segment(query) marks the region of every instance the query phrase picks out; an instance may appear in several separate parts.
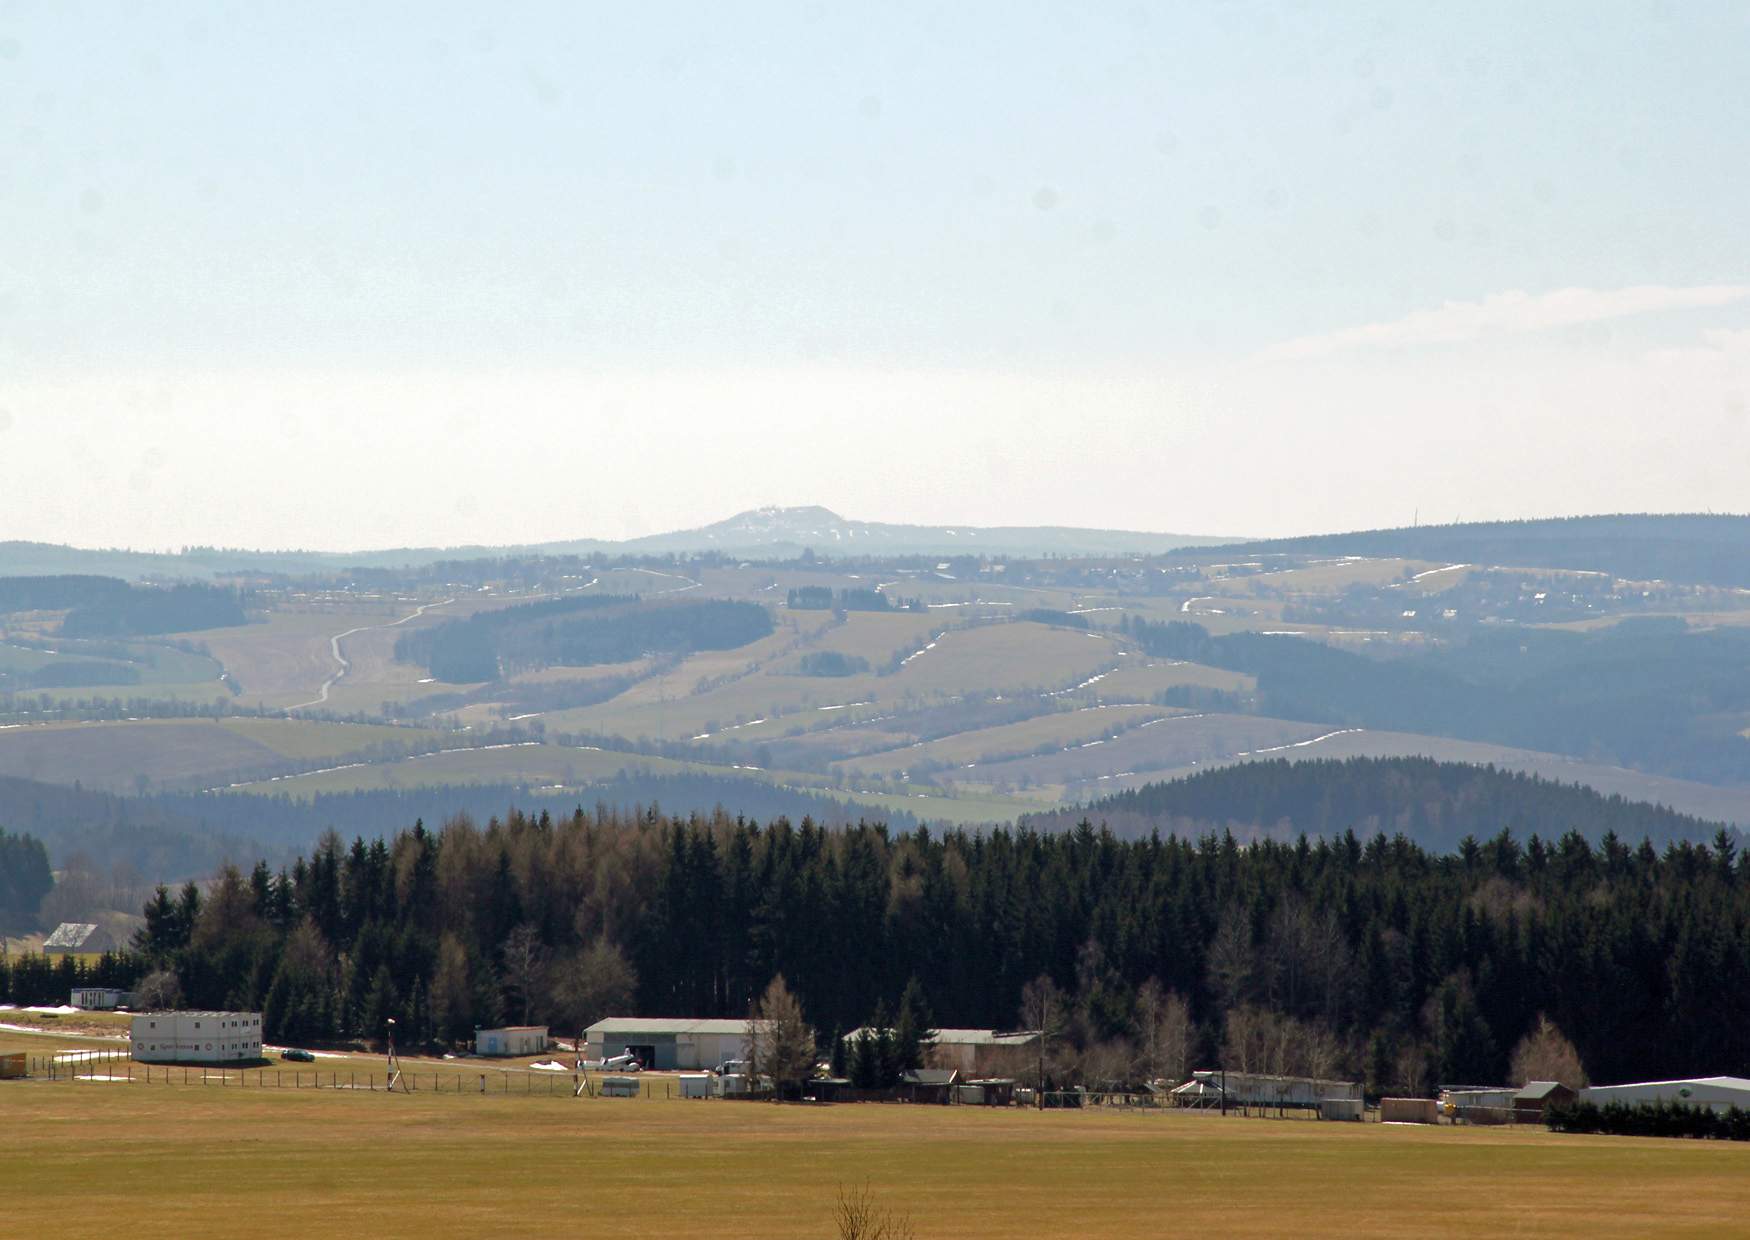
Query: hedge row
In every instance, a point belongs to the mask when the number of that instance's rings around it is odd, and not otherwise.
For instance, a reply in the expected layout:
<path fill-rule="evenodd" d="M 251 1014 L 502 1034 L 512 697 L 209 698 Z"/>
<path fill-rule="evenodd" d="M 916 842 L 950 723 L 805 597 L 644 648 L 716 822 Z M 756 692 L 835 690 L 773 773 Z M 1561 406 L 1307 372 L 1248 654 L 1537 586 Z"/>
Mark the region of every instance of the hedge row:
<path fill-rule="evenodd" d="M 1546 1108 L 1545 1119 L 1549 1128 L 1557 1132 L 1662 1137 L 1681 1137 L 1741 1141 L 1750 1140 L 1750 1112 L 1734 1107 L 1722 1113 L 1707 1107 L 1664 1101 L 1634 1105 L 1612 1102 L 1601 1107 L 1594 1103 L 1579 1101 L 1571 1104 L 1553 1104 Z"/>

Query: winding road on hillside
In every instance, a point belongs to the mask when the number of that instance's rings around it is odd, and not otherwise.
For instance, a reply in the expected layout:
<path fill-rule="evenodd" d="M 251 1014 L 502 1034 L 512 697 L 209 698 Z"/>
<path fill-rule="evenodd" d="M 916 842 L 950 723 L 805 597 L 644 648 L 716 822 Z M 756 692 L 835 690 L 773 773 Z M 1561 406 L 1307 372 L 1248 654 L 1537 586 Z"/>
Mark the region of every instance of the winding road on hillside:
<path fill-rule="evenodd" d="M 419 605 L 412 613 L 397 620 L 382 624 L 358 626 L 330 637 L 331 655 L 337 665 L 337 671 L 321 685 L 317 697 L 309 701 L 285 708 L 289 712 L 327 704 L 331 688 L 342 679 L 350 668 L 350 663 L 343 655 L 341 645 L 343 639 L 365 631 L 395 627 L 416 619 L 432 609 L 455 602 L 453 597 L 439 602 Z"/>

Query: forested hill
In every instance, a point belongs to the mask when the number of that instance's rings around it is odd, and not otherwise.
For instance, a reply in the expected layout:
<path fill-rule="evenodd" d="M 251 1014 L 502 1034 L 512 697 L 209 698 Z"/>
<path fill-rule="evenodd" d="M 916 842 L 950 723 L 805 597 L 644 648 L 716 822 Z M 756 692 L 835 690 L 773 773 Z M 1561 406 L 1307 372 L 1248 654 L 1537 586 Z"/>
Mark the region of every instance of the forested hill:
<path fill-rule="evenodd" d="M 1238 838 L 1291 838 L 1300 834 L 1335 838 L 1352 829 L 1358 837 L 1402 834 L 1425 848 L 1450 852 L 1466 838 L 1489 839 L 1506 830 L 1521 840 L 1535 835 L 1550 841 L 1574 830 L 1595 843 L 1609 833 L 1632 843 L 1648 838 L 1661 847 L 1675 841 L 1710 841 L 1725 827 L 1668 809 L 1493 767 L 1402 757 L 1243 763 L 1117 794 L 1081 810 L 1070 809 L 1025 817 L 1022 823 L 1040 829 L 1069 829 L 1085 816 L 1122 837 L 1141 837 L 1153 831 L 1189 836 L 1231 830 Z"/>
<path fill-rule="evenodd" d="M 1602 572 L 1629 579 L 1750 587 L 1750 516 L 1703 514 L 1623 514 L 1410 527 L 1237 543 L 1197 551 L 1222 557 L 1280 554 L 1391 556 L 1461 563 L 1574 569 Z"/>

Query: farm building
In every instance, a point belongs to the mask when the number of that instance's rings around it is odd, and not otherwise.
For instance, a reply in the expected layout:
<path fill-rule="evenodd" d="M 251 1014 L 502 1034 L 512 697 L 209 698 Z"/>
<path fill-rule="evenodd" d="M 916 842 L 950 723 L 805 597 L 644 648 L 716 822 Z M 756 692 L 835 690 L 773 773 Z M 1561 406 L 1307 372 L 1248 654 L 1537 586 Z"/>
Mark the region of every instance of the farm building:
<path fill-rule="evenodd" d="M 1212 1070 L 1200 1070 L 1193 1073 L 1192 1079 L 1170 1091 L 1176 1105 L 1196 1109 L 1219 1109 L 1225 1103 L 1230 1106 L 1317 1108 L 1326 1099 L 1361 1099 L 1363 1095 L 1361 1083 L 1317 1078 L 1280 1076 Z"/>
<path fill-rule="evenodd" d="M 1615 1103 L 1631 1106 L 1664 1102 L 1712 1109 L 1719 1113 L 1734 1107 L 1750 1111 L 1750 1079 L 1728 1076 L 1710 1077 L 1589 1087 L 1579 1091 L 1579 1100 L 1602 1106 Z"/>
<path fill-rule="evenodd" d="M 548 1026 L 509 1026 L 489 1029 L 475 1029 L 475 1050 L 480 1056 L 503 1057 L 517 1057 L 538 1054 L 548 1050 Z"/>
<path fill-rule="evenodd" d="M 924 1059 L 927 1066 L 942 1069 L 953 1069 L 965 1076 L 1017 1073 L 1037 1051 L 1038 1033 L 1029 1031 L 1005 1031 L 954 1028 L 934 1030 L 934 1036 L 926 1046 Z M 880 1031 L 872 1026 L 855 1029 L 843 1039 L 848 1044 L 863 1036 L 874 1036 Z"/>
<path fill-rule="evenodd" d="M 179 1011 L 148 1013 L 134 1016 L 131 1025 L 131 1056 L 137 1062 L 158 1063 L 221 1063 L 259 1060 L 261 1056 L 261 1014 L 256 1012 Z"/>
<path fill-rule="evenodd" d="M 42 949 L 43 954 L 48 957 L 99 955 L 117 949 L 114 937 L 95 923 L 62 923 L 45 939 Z"/>
<path fill-rule="evenodd" d="M 972 1080 L 958 1086 L 956 1090 L 956 1101 L 964 1104 L 992 1106 L 1009 1106 L 1014 1103 L 1017 1083 L 1013 1078 L 983 1078 Z"/>
<path fill-rule="evenodd" d="M 955 1069 L 923 1068 L 904 1072 L 901 1076 L 897 1094 L 900 1099 L 916 1103 L 935 1104 L 947 1104 L 953 1101 L 955 1088 L 959 1080 L 959 1072 Z"/>
<path fill-rule="evenodd" d="M 597 1062 L 630 1053 L 642 1067 L 659 1070 L 717 1070 L 729 1061 L 749 1058 L 747 1019 L 714 1019 L 611 1017 L 596 1022 L 585 1030 L 585 1056 Z"/>
<path fill-rule="evenodd" d="M 1564 1105 L 1577 1100 L 1577 1092 L 1566 1085 L 1553 1081 L 1531 1081 L 1515 1094 L 1513 1105 L 1515 1117 L 1518 1121 L 1534 1123 L 1543 1121 L 1545 1107 L 1552 1104 Z"/>
<path fill-rule="evenodd" d="M 1440 1089 L 1438 1099 L 1442 1113 L 1452 1118 L 1475 1124 L 1506 1123 L 1512 1119 L 1519 1088 L 1514 1086 L 1447 1086 Z"/>
<path fill-rule="evenodd" d="M 133 999 L 133 993 L 115 988 L 86 987 L 73 989 L 70 995 L 69 1003 L 72 1007 L 84 1010 L 113 1010 L 119 1007 L 131 1006 Z"/>

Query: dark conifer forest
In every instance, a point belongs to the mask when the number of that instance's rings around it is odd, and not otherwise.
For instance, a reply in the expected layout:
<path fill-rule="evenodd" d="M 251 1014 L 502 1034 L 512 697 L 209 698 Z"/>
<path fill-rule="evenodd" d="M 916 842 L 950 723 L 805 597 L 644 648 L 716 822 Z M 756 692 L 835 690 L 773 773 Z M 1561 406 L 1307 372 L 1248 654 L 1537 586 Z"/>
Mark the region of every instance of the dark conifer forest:
<path fill-rule="evenodd" d="M 581 812 L 565 818 L 512 814 L 481 827 L 465 820 L 348 845 L 332 834 L 286 869 L 225 870 L 209 890 L 160 891 L 148 906 L 133 971 L 172 970 L 190 1006 L 264 1008 L 270 1040 L 375 1038 L 391 1014 L 422 1043 L 467 1039 L 475 1026 L 508 1018 L 546 1021 L 566 1033 L 607 1014 L 740 1017 L 775 974 L 787 978 L 822 1042 L 889 1010 L 914 979 L 935 1025 L 1015 1027 L 1024 987 L 1054 995 L 1050 1071 L 1056 1080 L 1118 1081 L 1205 1065 L 1363 1078 L 1376 1090 L 1422 1092 L 1439 1083 L 1504 1080 L 1515 1046 L 1545 1017 L 1570 1038 L 1595 1081 L 1750 1071 L 1750 863 L 1725 831 L 1710 846 L 1581 836 L 1466 839 L 1454 853 L 1432 854 L 1401 836 L 1240 844 L 1231 834 L 1121 840 L 1086 823 L 1061 834 L 820 829 L 814 823 Z"/>

